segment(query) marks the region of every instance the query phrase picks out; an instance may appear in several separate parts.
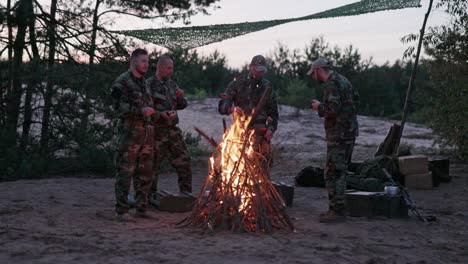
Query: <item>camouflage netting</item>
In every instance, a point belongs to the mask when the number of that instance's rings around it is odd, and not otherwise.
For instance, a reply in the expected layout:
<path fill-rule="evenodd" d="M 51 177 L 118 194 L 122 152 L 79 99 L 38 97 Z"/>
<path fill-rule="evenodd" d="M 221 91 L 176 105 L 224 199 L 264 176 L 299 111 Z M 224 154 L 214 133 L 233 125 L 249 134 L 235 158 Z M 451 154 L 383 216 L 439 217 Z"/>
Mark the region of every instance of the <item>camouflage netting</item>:
<path fill-rule="evenodd" d="M 225 24 L 202 26 L 171 28 L 128 30 L 112 31 L 115 33 L 137 38 L 172 50 L 180 48 L 185 49 L 190 49 L 225 40 L 253 32 L 259 31 L 282 24 L 299 21 L 314 19 L 318 19 L 357 15 L 379 11 L 400 9 L 414 7 L 420 7 L 420 0 L 363 0 L 361 1 L 307 16 L 297 18 L 265 21 L 239 23 L 233 24 Z"/>

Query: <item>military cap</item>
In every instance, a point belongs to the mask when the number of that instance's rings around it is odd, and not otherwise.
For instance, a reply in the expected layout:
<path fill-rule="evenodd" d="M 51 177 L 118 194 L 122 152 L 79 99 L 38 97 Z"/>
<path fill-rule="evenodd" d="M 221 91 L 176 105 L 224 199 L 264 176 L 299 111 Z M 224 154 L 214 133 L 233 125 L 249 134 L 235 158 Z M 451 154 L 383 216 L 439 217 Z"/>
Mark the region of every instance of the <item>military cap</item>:
<path fill-rule="evenodd" d="M 328 60 L 324 58 L 321 57 L 312 62 L 310 70 L 307 73 L 307 75 L 310 75 L 313 71 L 315 69 L 321 68 L 325 67 L 330 68 L 332 67 L 332 63 Z"/>
<path fill-rule="evenodd" d="M 256 71 L 266 71 L 267 69 L 266 64 L 266 60 L 264 56 L 260 55 L 257 55 L 252 58 L 251 65 L 254 66 Z"/>

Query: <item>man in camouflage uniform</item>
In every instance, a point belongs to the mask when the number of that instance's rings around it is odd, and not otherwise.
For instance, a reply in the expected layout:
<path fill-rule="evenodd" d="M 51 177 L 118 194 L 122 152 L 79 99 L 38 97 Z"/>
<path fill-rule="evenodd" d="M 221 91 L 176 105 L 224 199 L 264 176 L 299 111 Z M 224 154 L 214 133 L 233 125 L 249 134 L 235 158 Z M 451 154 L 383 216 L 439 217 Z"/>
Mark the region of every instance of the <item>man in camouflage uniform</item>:
<path fill-rule="evenodd" d="M 329 211 L 319 216 L 320 222 L 329 222 L 345 220 L 346 208 L 346 171 L 352 155 L 355 139 L 358 135 L 357 108 L 359 101 L 359 96 L 357 92 L 346 78 L 333 70 L 332 65 L 327 59 L 319 58 L 313 62 L 311 68 L 307 74 L 313 79 L 325 85 L 323 103 L 312 99 L 312 108 L 318 111 L 319 116 L 324 118 L 324 124 L 326 133 L 327 147 L 327 158 L 324 176 L 329 199 Z"/>
<path fill-rule="evenodd" d="M 148 68 L 148 53 L 142 49 L 136 49 L 131 56 L 131 61 L 130 69 L 118 77 L 112 86 L 112 90 L 111 94 L 114 108 L 118 115 L 118 145 L 116 151 L 116 170 L 117 168 L 115 188 L 117 220 L 128 220 L 130 206 L 128 202 L 128 195 L 133 177 L 134 188 L 136 193 L 135 216 L 146 216 L 146 209 L 152 174 L 153 144 L 153 128 L 149 119 L 156 117 L 155 111 L 152 107 L 152 102 L 149 90 L 146 84 L 144 76 Z"/>
<path fill-rule="evenodd" d="M 151 191 L 154 195 L 157 191 L 158 177 L 160 167 L 162 162 L 167 158 L 177 172 L 179 189 L 182 192 L 192 192 L 192 180 L 191 159 L 181 131 L 177 125 L 179 121 L 177 113 L 177 110 L 181 110 L 187 107 L 187 101 L 184 97 L 184 91 L 171 79 L 173 72 L 174 65 L 171 58 L 167 56 L 161 56 L 157 63 L 157 69 L 155 75 L 147 80 L 148 85 L 150 89 L 155 109 L 160 113 L 160 117 L 155 121 L 154 146 L 155 155 L 153 169 L 154 167 L 153 180 Z"/>
<path fill-rule="evenodd" d="M 246 115 L 250 115 L 259 102 L 262 95 L 267 87 L 272 87 L 272 84 L 263 76 L 267 72 L 266 59 L 261 55 L 257 55 L 253 57 L 249 67 L 250 71 L 249 74 L 236 78 L 230 82 L 218 105 L 218 110 L 221 115 L 230 115 L 234 109 L 233 106 L 240 108 Z M 279 114 L 276 96 L 272 90 L 269 97 L 266 101 L 263 110 L 253 122 L 253 128 L 255 131 L 255 136 L 254 149 L 264 156 L 266 165 L 271 165 L 271 154 L 270 141 L 277 128 Z M 269 169 L 269 166 L 265 166 L 265 169 Z"/>

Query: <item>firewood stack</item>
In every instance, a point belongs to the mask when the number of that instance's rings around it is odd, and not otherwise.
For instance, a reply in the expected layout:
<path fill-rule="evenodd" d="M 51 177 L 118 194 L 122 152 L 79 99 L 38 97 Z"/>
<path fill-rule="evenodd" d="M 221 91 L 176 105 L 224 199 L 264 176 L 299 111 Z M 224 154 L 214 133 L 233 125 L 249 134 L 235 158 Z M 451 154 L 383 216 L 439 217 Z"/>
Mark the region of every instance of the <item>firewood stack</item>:
<path fill-rule="evenodd" d="M 254 131 L 248 127 L 252 117 L 245 116 L 240 110 L 233 112 L 233 124 L 224 134 L 222 142 L 218 146 L 210 160 L 208 176 L 197 199 L 190 215 L 180 223 L 180 226 L 197 226 L 211 231 L 220 230 L 230 230 L 234 232 L 263 232 L 268 233 L 276 229 L 287 228 L 293 230 L 293 225 L 289 217 L 285 212 L 286 206 L 281 196 L 272 184 L 269 178 L 269 161 L 255 150 L 254 137 Z"/>

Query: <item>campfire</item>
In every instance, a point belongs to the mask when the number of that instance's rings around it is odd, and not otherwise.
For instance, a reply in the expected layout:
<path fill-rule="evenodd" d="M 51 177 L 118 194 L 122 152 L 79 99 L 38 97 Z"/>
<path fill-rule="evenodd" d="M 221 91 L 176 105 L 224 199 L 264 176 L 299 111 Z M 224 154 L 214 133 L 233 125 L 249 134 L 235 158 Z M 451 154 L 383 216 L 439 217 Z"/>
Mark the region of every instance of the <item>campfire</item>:
<path fill-rule="evenodd" d="M 225 131 L 222 141 L 217 147 L 209 161 L 209 172 L 201 191 L 200 195 L 195 203 L 190 216 L 183 220 L 181 226 L 198 226 L 212 231 L 217 230 L 230 230 L 236 232 L 270 232 L 275 229 L 288 228 L 292 230 L 294 226 L 285 211 L 285 204 L 282 198 L 272 184 L 269 178 L 269 160 L 255 150 L 255 138 L 254 131 L 248 127 L 255 114 L 248 116 L 238 110 L 233 112 L 233 123 L 230 128 Z"/>

